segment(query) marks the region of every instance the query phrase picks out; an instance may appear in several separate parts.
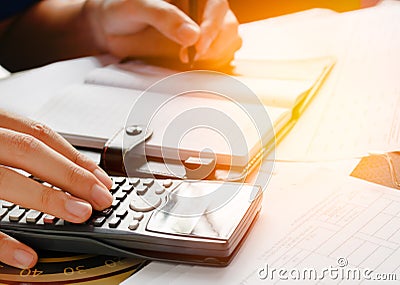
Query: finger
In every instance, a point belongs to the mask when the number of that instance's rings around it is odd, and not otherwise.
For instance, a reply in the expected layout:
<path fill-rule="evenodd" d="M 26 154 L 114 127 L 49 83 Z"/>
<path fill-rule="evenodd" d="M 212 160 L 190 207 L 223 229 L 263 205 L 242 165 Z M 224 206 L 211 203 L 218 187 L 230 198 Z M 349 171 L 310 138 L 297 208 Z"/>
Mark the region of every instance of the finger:
<path fill-rule="evenodd" d="M 178 58 L 180 46 L 176 43 L 168 39 L 153 27 L 150 27 L 145 30 L 131 35 L 116 35 L 108 36 L 108 44 L 110 52 L 120 58 L 125 58 L 131 56 L 135 56 L 135 58 L 147 57 L 170 58 Z M 140 44 L 136 43 L 140 42 Z"/>
<path fill-rule="evenodd" d="M 200 56 L 206 53 L 208 49 L 217 37 L 222 28 L 223 28 L 225 16 L 229 10 L 229 6 L 227 1 L 223 0 L 208 0 L 204 9 L 202 21 L 200 27 L 201 31 L 199 40 L 196 44 L 196 50 L 199 55 Z"/>
<path fill-rule="evenodd" d="M 179 57 L 182 63 L 189 63 L 189 58 L 188 49 L 187 47 L 183 47 L 180 49 L 179 56 Z"/>
<path fill-rule="evenodd" d="M 0 198 L 3 200 L 11 201 L 23 207 L 36 210 L 53 215 L 71 222 L 80 223 L 85 221 L 90 217 L 92 210 L 90 204 L 80 199 L 78 199 L 62 191 L 53 189 L 43 185 L 12 170 L 5 167 L 0 167 Z"/>
<path fill-rule="evenodd" d="M 232 12 L 228 12 L 224 19 L 226 23 L 223 31 L 218 34 L 217 37 L 208 49 L 207 52 L 201 55 L 197 54 L 195 59 L 205 61 L 225 61 L 229 58 L 233 58 L 234 54 L 241 46 L 242 41 L 238 33 L 238 25 L 235 17 Z"/>
<path fill-rule="evenodd" d="M 36 263 L 38 259 L 37 255 L 34 250 L 25 245 L 11 237 L 8 236 L 0 231 L 0 261 L 15 267 L 24 269 L 33 267 Z"/>
<path fill-rule="evenodd" d="M 4 129 L 0 129 L 0 140 L 1 144 L 0 151 L 0 164 L 22 169 L 66 191 L 91 203 L 97 209 L 103 209 L 110 206 L 113 199 L 107 188 L 89 171 L 75 164 L 42 142 L 31 136 Z"/>
<path fill-rule="evenodd" d="M 164 1 L 144 1 L 145 3 L 142 8 L 142 12 L 138 15 L 140 20 L 154 27 L 168 38 L 185 47 L 193 45 L 198 41 L 200 34 L 200 28 L 190 17 L 177 7 Z"/>
<path fill-rule="evenodd" d="M 90 171 L 109 189 L 112 185 L 112 181 L 102 169 L 96 165 L 96 163 L 80 153 L 74 148 L 60 135 L 46 126 L 42 124 L 29 119 L 20 117 L 16 115 L 6 112 L 0 110 L 0 127 L 9 129 L 31 135 L 35 137 L 76 164 Z"/>

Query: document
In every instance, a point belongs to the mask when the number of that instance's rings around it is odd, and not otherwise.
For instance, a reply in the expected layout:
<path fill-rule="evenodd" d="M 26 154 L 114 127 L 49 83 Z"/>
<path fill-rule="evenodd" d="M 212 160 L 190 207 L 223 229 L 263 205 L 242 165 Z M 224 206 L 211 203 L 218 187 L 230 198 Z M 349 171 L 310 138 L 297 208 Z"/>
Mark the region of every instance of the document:
<path fill-rule="evenodd" d="M 233 179 L 242 179 L 249 169 L 254 167 L 258 161 L 256 158 L 273 153 L 274 146 L 295 123 L 314 96 L 334 64 L 334 59 L 330 57 L 323 57 L 301 60 L 237 61 L 233 77 L 213 72 L 197 71 L 182 73 L 140 63 L 131 62 L 98 68 L 88 73 L 84 83 L 65 88 L 40 108 L 33 118 L 48 125 L 62 135 L 75 146 L 101 150 L 109 139 L 127 125 L 139 125 L 152 132 L 143 145 L 147 157 L 179 162 L 198 157 L 205 149 L 217 164 L 216 169 L 222 166 L 232 166 L 237 168 Z M 177 74 L 166 78 L 171 73 Z"/>
<path fill-rule="evenodd" d="M 359 272 L 363 278 L 364 269 L 369 269 L 371 278 L 383 274 L 396 274 L 400 279 L 400 267 L 398 260 L 400 253 L 400 192 L 332 171 L 317 164 L 287 163 L 278 163 L 270 183 L 265 192 L 262 212 L 253 229 L 232 263 L 227 268 L 215 268 L 196 266 L 163 264 L 158 262 L 153 262 L 133 277 L 121 284 L 159 284 L 162 280 L 163 284 L 264 284 L 272 280 L 274 284 L 280 281 L 294 280 L 288 273 L 278 276 L 277 271 L 283 269 L 295 275 L 306 268 L 311 269 L 314 275 L 296 279 L 308 284 L 331 283 L 338 283 L 341 279 L 333 274 L 322 273 L 324 269 L 332 267 L 345 272 L 352 270 Z M 351 276 L 343 282 L 362 282 Z M 271 276 L 271 269 L 275 269 L 275 275 Z"/>
<path fill-rule="evenodd" d="M 387 0 L 375 7 L 346 13 L 330 13 L 314 14 L 310 11 L 242 25 L 240 29 L 243 39 L 243 48 L 237 53 L 237 58 L 294 58 L 327 55 L 334 55 L 337 59 L 337 63 L 315 98 L 292 130 L 279 146 L 277 152 L 277 159 L 292 161 L 310 161 L 344 159 L 365 156 L 372 150 L 394 150 L 400 145 L 400 127 L 399 112 L 400 92 L 398 76 L 400 70 L 400 2 Z"/>
<path fill-rule="evenodd" d="M 306 96 L 313 96 L 311 89 L 316 86 L 320 86 L 320 81 L 324 79 L 334 63 L 334 57 L 324 57 L 299 59 L 295 60 L 254 60 L 239 59 L 233 62 L 234 67 L 232 74 L 235 79 L 241 82 L 253 91 L 258 97 L 261 102 L 268 106 L 287 108 L 293 108 Z M 85 77 L 85 84 L 102 85 L 143 91 L 152 86 L 151 91 L 156 92 L 177 95 L 178 90 L 189 90 L 196 89 L 197 85 L 210 90 L 221 89 L 219 84 L 225 84 L 215 77 L 212 71 L 208 74 L 202 74 L 196 73 L 188 74 L 187 81 L 180 81 L 178 86 L 152 85 L 161 80 L 179 72 L 161 67 L 149 65 L 140 61 L 129 61 L 129 62 L 114 64 L 104 67 L 94 69 Z M 229 89 L 230 94 L 223 94 L 230 97 L 239 99 L 241 103 L 245 103 L 252 99 L 247 97 L 239 90 Z M 238 94 L 232 94 L 232 92 L 238 92 Z"/>

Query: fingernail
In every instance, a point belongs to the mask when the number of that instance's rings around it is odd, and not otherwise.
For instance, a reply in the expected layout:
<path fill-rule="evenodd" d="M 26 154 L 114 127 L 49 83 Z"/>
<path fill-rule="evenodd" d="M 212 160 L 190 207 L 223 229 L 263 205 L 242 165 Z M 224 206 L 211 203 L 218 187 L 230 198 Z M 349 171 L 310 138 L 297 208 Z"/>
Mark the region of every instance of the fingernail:
<path fill-rule="evenodd" d="M 187 48 L 182 48 L 180 52 L 180 59 L 182 62 L 183 63 L 188 63 L 189 61 L 188 52 Z"/>
<path fill-rule="evenodd" d="M 24 250 L 20 249 L 16 249 L 14 252 L 14 258 L 20 266 L 20 267 L 29 268 L 33 262 L 34 258 L 34 256 L 30 253 Z"/>
<path fill-rule="evenodd" d="M 199 36 L 200 30 L 201 29 L 197 26 L 192 24 L 187 23 L 183 23 L 177 30 L 177 37 L 180 42 L 183 46 L 187 46 L 192 45 L 196 42 Z"/>
<path fill-rule="evenodd" d="M 87 203 L 77 200 L 73 198 L 69 198 L 71 199 L 67 199 L 65 203 L 65 209 L 71 214 L 77 217 L 85 217 L 89 215 L 91 211 L 91 206 Z"/>
<path fill-rule="evenodd" d="M 198 53 L 196 54 L 198 58 L 199 57 L 203 55 L 203 54 L 207 53 L 207 52 L 211 45 L 212 41 L 211 39 L 205 39 L 201 45 L 199 47 Z M 197 57 L 196 61 L 198 59 Z"/>
<path fill-rule="evenodd" d="M 98 206 L 102 208 L 106 208 L 110 206 L 112 204 L 113 198 L 110 192 L 105 188 L 99 185 L 95 184 L 92 189 L 92 197 L 94 201 Z"/>
<path fill-rule="evenodd" d="M 112 181 L 108 175 L 100 168 L 96 168 L 93 172 L 93 173 L 108 189 L 111 188 L 112 184 Z"/>

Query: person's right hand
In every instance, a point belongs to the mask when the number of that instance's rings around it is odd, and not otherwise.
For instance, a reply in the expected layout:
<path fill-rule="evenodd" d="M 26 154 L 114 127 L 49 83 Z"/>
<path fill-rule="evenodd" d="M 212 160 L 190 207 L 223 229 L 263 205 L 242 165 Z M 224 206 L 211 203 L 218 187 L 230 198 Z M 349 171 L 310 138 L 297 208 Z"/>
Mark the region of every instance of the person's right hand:
<path fill-rule="evenodd" d="M 195 44 L 197 67 L 212 68 L 217 68 L 230 62 L 233 58 L 234 54 L 241 46 L 241 39 L 238 33 L 238 21 L 230 8 L 227 0 L 196 0 L 200 10 L 199 23 L 195 23 L 187 14 L 189 5 L 187 0 L 87 0 L 83 9 L 89 21 L 90 31 L 99 50 L 116 56 L 120 58 L 155 58 L 159 62 L 164 60 L 172 64 L 180 61 L 184 63 L 189 62 L 187 48 Z"/>
<path fill-rule="evenodd" d="M 59 135 L 42 124 L 10 114 L 0 109 L 0 200 L 6 200 L 27 208 L 38 210 L 75 223 L 83 222 L 90 217 L 92 209 L 101 210 L 110 206 L 113 199 L 108 189 L 113 185 L 111 179 L 92 161 L 82 155 Z M 0 232 L 0 261 L 19 268 L 31 268 L 37 261 L 37 254 L 31 248 Z M 10 167 L 24 170 L 29 173 L 63 190 L 63 192 L 43 185 L 11 169 Z"/>

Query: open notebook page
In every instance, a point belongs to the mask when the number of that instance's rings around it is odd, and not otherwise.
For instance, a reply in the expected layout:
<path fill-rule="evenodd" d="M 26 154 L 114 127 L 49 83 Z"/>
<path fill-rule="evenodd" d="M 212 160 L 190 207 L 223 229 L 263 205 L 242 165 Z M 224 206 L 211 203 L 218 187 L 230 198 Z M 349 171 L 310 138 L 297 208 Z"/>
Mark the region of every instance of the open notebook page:
<path fill-rule="evenodd" d="M 107 140 L 113 136 L 118 130 L 125 126 L 129 114 L 136 101 L 141 95 L 141 91 L 120 88 L 90 85 L 86 84 L 79 84 L 66 89 L 61 96 L 57 96 L 44 105 L 34 117 L 35 119 L 45 123 L 63 135 L 74 145 L 98 148 L 102 148 Z M 164 140 L 165 136 L 164 132 L 172 121 L 187 110 L 200 107 L 223 112 L 232 119 L 241 131 L 245 138 L 247 145 L 243 146 L 252 158 L 260 149 L 259 141 L 252 122 L 239 106 L 228 101 L 214 102 L 219 100 L 197 97 L 177 97 L 176 99 L 161 107 L 153 117 L 151 122 L 140 121 L 147 116 L 139 112 L 148 112 L 149 108 L 141 108 L 134 114 L 137 120 L 135 124 L 144 124 L 153 130 L 153 134 L 146 144 L 146 154 L 153 156 L 160 156 L 160 148 L 163 147 L 163 157 L 168 156 L 169 147 L 173 153 L 176 145 L 169 146 L 168 142 Z M 214 152 L 221 154 L 220 159 L 230 159 L 226 154 L 230 146 L 219 142 L 222 136 L 208 130 L 200 136 L 195 132 L 199 130 L 194 130 L 185 135 L 180 142 L 180 148 L 189 153 L 204 149 L 211 140 Z M 281 128 L 292 118 L 289 110 L 281 108 L 265 107 L 269 115 L 274 128 Z M 256 130 L 262 132 L 263 137 L 273 137 L 274 131 L 265 126 L 264 129 Z M 152 93 L 144 96 L 168 96 L 168 100 L 171 95 Z M 228 143 L 235 144 L 234 140 Z M 246 163 L 241 160 L 241 164 Z"/>
<path fill-rule="evenodd" d="M 275 60 L 240 60 L 236 61 L 234 70 L 235 78 L 243 83 L 255 93 L 263 104 L 270 106 L 285 108 L 293 108 L 307 93 L 318 81 L 321 77 L 325 76 L 327 72 L 331 67 L 334 61 L 331 57 L 327 57 L 309 59 L 285 61 Z M 147 65 L 139 61 L 132 61 L 124 63 L 111 65 L 93 70 L 86 77 L 85 83 L 118 87 L 140 90 L 145 90 L 153 84 L 167 76 L 177 73 L 177 71 L 170 70 L 165 68 Z M 219 86 L 221 82 L 210 74 L 200 74 L 194 73 L 189 76 L 185 82 L 180 82 L 180 89 L 184 89 L 191 90 L 199 81 L 203 87 L 208 85 L 210 90 L 216 90 L 215 86 Z M 162 93 L 176 94 L 177 90 L 173 85 L 167 91 L 164 85 L 160 90 L 153 86 L 152 90 Z M 235 98 L 239 98 L 243 102 L 250 100 L 241 94 L 233 94 Z"/>

